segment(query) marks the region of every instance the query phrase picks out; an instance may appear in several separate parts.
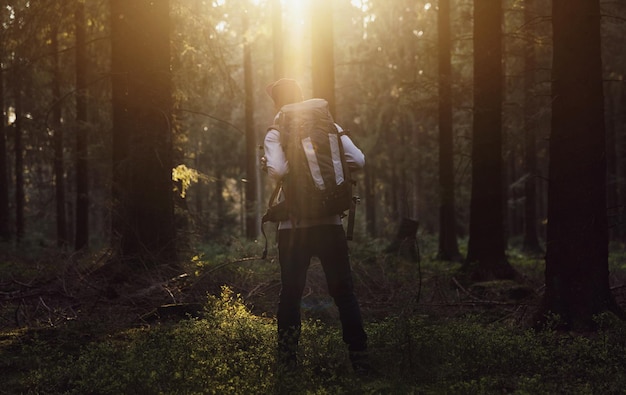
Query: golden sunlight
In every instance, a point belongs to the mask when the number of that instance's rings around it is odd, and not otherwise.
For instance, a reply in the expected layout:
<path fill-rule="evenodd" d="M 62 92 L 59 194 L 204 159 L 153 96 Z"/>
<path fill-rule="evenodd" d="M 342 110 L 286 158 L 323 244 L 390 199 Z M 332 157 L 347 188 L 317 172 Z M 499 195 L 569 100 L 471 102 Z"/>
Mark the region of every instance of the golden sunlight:
<path fill-rule="evenodd" d="M 362 11 L 363 12 L 367 12 L 369 8 L 369 1 L 367 0 L 351 0 L 351 2 L 352 6 Z"/>
<path fill-rule="evenodd" d="M 302 44 L 307 41 L 306 40 L 310 26 L 307 25 L 310 15 L 311 0 L 281 0 L 283 19 L 283 27 L 287 58 L 286 61 L 290 66 L 289 74 L 294 77 L 305 75 L 306 71 L 307 58 L 309 54 L 306 46 Z"/>
<path fill-rule="evenodd" d="M 281 0 L 282 5 L 284 14 L 288 16 L 288 19 L 295 21 L 297 25 L 303 25 L 306 12 L 309 6 L 309 1 L 303 0 Z"/>

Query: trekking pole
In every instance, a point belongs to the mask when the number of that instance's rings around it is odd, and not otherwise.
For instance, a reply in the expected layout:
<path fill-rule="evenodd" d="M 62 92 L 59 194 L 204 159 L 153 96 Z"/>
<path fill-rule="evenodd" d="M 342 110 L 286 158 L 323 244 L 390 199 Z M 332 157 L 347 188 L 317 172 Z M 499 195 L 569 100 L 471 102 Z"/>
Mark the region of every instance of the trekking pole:
<path fill-rule="evenodd" d="M 350 206 L 348 217 L 348 222 L 346 235 L 346 239 L 350 241 L 353 240 L 354 225 L 355 219 L 355 215 L 356 205 L 360 202 L 360 198 L 357 196 L 352 197 L 352 202 Z"/>

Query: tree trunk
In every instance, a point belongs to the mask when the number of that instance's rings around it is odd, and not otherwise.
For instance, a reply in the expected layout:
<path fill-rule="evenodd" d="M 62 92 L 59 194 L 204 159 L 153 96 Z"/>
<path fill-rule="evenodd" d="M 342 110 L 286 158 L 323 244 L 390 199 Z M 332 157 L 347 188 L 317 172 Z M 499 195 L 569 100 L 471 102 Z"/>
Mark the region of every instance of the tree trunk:
<path fill-rule="evenodd" d="M 515 272 L 507 261 L 505 254 L 503 190 L 502 125 L 502 82 L 503 78 L 502 63 L 502 7 L 501 0 L 483 0 L 474 2 L 474 111 L 472 153 L 472 183 L 468 251 L 464 268 L 472 280 L 509 279 L 515 277 Z"/>
<path fill-rule="evenodd" d="M 593 317 L 597 314 L 612 309 L 619 311 L 613 299 L 609 286 L 608 253 L 608 236 L 606 210 L 606 154 L 600 30 L 600 7 L 598 1 L 573 2 L 567 0 L 552 0 L 553 38 L 554 43 L 552 77 L 552 129 L 549 148 L 550 163 L 549 168 L 548 213 L 546 264 L 546 287 L 543 313 L 558 315 L 565 329 L 586 331 L 595 328 Z"/>
<path fill-rule="evenodd" d="M 626 84 L 622 83 L 619 89 L 617 101 L 620 109 L 622 109 L 620 123 L 616 126 L 618 129 L 616 136 L 617 161 L 616 168 L 616 175 L 618 182 L 617 192 L 618 194 L 618 204 L 622 213 L 626 213 L 626 116 L 624 112 L 626 108 Z M 618 221 L 620 229 L 620 242 L 626 243 L 626 224 L 624 219 Z"/>
<path fill-rule="evenodd" d="M 619 240 L 619 232 L 620 226 L 618 226 L 619 218 L 619 202 L 617 172 L 617 157 L 618 153 L 617 146 L 617 132 L 615 122 L 614 97 L 609 83 L 604 90 L 606 95 L 605 110 L 605 116 L 607 167 L 607 217 L 609 232 L 609 240 Z"/>
<path fill-rule="evenodd" d="M 438 12 L 438 41 L 439 55 L 438 59 L 439 75 L 439 174 L 440 194 L 438 259 L 449 261 L 461 259 L 456 233 L 455 194 L 454 179 L 453 128 L 451 82 L 451 55 L 450 0 L 440 0 Z"/>
<path fill-rule="evenodd" d="M 366 166 L 364 169 L 364 184 L 365 204 L 364 202 L 365 210 L 365 216 L 366 230 L 368 235 L 373 238 L 378 235 L 376 216 L 376 209 L 375 182 L 375 169 L 371 166 Z"/>
<path fill-rule="evenodd" d="M 7 120 L 5 114 L 5 96 L 4 73 L 4 69 L 0 67 L 0 241 L 9 241 L 11 237 L 11 231 L 9 211 L 9 191 L 8 168 L 7 135 L 7 130 L 6 126 Z M 0 48 L 0 60 L 3 56 L 2 48 Z M 3 15 L 3 11 L 0 9 L 0 19 Z"/>
<path fill-rule="evenodd" d="M 427 150 L 422 150 L 423 144 L 420 133 L 420 126 L 414 124 L 407 114 L 402 119 L 402 130 L 403 146 L 412 158 L 412 163 L 407 162 L 401 173 L 403 177 L 405 198 L 405 217 L 417 220 L 423 217 L 420 209 L 422 188 L 424 184 L 422 177 L 422 172 L 425 166 L 423 153 Z M 420 119 L 417 109 L 413 107 L 413 113 L 416 119 Z"/>
<path fill-rule="evenodd" d="M 76 178 L 76 194 L 75 239 L 74 247 L 76 251 L 84 249 L 88 246 L 89 234 L 89 186 L 88 157 L 87 98 L 87 61 L 85 37 L 85 3 L 78 0 L 75 15 L 76 39 L 76 84 L 77 88 L 76 105 L 76 138 L 75 142 L 76 146 L 75 158 Z"/>
<path fill-rule="evenodd" d="M 328 101 L 330 113 L 335 117 L 335 97 L 334 49 L 332 0 L 318 0 L 312 2 L 312 25 L 315 29 L 312 33 L 312 85 L 313 97 L 322 98 Z"/>
<path fill-rule="evenodd" d="M 419 262 L 420 258 L 419 252 L 417 246 L 417 232 L 419 224 L 418 221 L 408 218 L 403 218 L 400 222 L 395 239 L 383 250 L 384 253 L 389 254 L 393 254 L 406 260 L 415 263 Z"/>
<path fill-rule="evenodd" d="M 14 167 L 15 183 L 15 230 L 16 240 L 19 244 L 23 237 L 25 232 L 24 208 L 25 204 L 24 175 L 24 164 L 23 141 L 22 137 L 23 129 L 23 109 L 21 85 L 21 80 L 22 74 L 18 72 L 14 77 L 13 88 L 15 99 L 14 143 L 14 159 L 15 163 Z"/>
<path fill-rule="evenodd" d="M 114 206 L 112 230 L 121 257 L 130 258 L 133 263 L 151 265 L 166 262 L 175 258 L 175 238 L 173 197 L 171 176 L 172 168 L 172 93 L 170 67 L 170 46 L 169 1 L 133 0 L 111 0 L 113 129 L 113 185 L 112 192 Z"/>
<path fill-rule="evenodd" d="M 246 173 L 245 194 L 245 227 L 246 237 L 251 240 L 255 239 L 258 235 L 260 227 L 260 219 L 258 201 L 259 188 L 258 185 L 259 173 L 257 152 L 257 144 L 256 131 L 254 125 L 254 89 L 253 74 L 250 43 L 244 38 L 243 56 L 245 103 L 245 127 L 246 139 L 245 143 L 246 149 Z M 248 35 L 248 15 L 244 13 L 244 37 Z"/>
<path fill-rule="evenodd" d="M 536 185 L 539 174 L 536 151 L 537 115 L 536 96 L 534 92 L 536 63 L 533 35 L 529 32 L 524 50 L 524 146 L 524 162 L 526 178 L 524 185 L 524 229 L 523 250 L 532 254 L 538 254 L 542 252 L 537 231 L 538 220 L 537 211 L 537 196 Z M 524 9 L 524 26 L 532 26 L 532 21 L 535 11 L 534 6 L 535 0 L 525 0 Z"/>
<path fill-rule="evenodd" d="M 390 204 L 388 208 L 394 223 L 399 220 L 403 217 L 401 212 L 402 208 L 401 201 L 402 192 L 400 190 L 401 184 L 399 180 L 398 171 L 397 167 L 392 164 L 391 168 L 389 170 L 391 173 L 389 181 L 389 200 Z"/>
<path fill-rule="evenodd" d="M 62 113 L 60 87 L 60 79 L 58 37 L 58 29 L 56 26 L 51 29 L 51 50 L 53 54 L 52 98 L 53 99 L 52 112 L 52 124 L 53 138 L 54 160 L 55 195 L 56 205 L 56 226 L 57 246 L 60 248 L 66 248 L 68 243 L 66 210 L 65 187 L 64 148 L 64 134 L 62 124 Z"/>
<path fill-rule="evenodd" d="M 219 234 L 219 230 L 223 228 L 226 224 L 226 217 L 225 202 L 223 197 L 224 187 L 225 187 L 224 178 L 222 174 L 222 170 L 216 167 L 215 183 L 215 198 L 214 196 L 216 207 L 216 221 L 215 234 Z"/>

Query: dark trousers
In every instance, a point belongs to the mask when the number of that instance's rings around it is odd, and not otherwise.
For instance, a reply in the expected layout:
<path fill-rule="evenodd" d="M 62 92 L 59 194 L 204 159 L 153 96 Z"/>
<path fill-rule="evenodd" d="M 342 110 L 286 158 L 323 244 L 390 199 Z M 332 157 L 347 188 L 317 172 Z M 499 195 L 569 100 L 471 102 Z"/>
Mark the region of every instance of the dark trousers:
<path fill-rule="evenodd" d="M 278 237 L 279 258 L 281 269 L 281 280 L 282 284 L 277 315 L 278 321 L 279 349 L 285 358 L 294 360 L 300 332 L 301 320 L 300 312 L 302 296 L 311 259 L 314 255 L 319 258 L 325 274 L 329 293 L 338 308 L 342 328 L 343 340 L 351 351 L 364 351 L 367 346 L 367 337 L 363 327 L 360 309 L 353 290 L 353 283 L 349 260 L 348 248 L 345 233 L 341 225 L 322 225 L 313 227 L 280 230 Z"/>

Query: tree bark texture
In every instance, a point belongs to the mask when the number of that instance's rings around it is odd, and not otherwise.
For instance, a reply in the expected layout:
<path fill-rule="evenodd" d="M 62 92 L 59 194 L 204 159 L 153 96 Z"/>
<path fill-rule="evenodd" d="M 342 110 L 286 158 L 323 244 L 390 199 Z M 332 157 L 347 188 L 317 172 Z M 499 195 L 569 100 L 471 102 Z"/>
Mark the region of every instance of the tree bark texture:
<path fill-rule="evenodd" d="M 257 152 L 258 153 L 256 131 L 254 125 L 254 87 L 251 50 L 250 43 L 246 40 L 243 47 L 244 75 L 245 107 L 245 128 L 246 138 L 245 143 L 246 149 L 245 164 L 246 172 L 245 195 L 245 219 L 246 227 L 245 231 L 247 239 L 255 239 L 258 235 L 260 228 L 260 210 L 258 205 L 259 199 L 259 174 Z M 246 13 L 244 16 L 244 29 L 246 37 L 249 26 L 248 17 Z"/>
<path fill-rule="evenodd" d="M 21 241 L 25 232 L 25 221 L 24 217 L 25 203 L 24 176 L 24 163 L 23 140 L 22 136 L 23 130 L 23 109 L 21 83 L 22 73 L 18 71 L 14 77 L 13 86 L 13 91 L 15 98 L 14 144 L 14 166 L 15 188 L 15 234 L 17 243 Z"/>
<path fill-rule="evenodd" d="M 55 25 L 51 30 L 51 50 L 53 54 L 52 101 L 52 124 L 53 138 L 54 160 L 55 197 L 56 203 L 56 226 L 57 246 L 63 248 L 67 247 L 68 241 L 66 207 L 64 154 L 64 133 L 62 123 L 62 112 L 60 88 L 60 77 L 58 38 L 58 29 Z"/>
<path fill-rule="evenodd" d="M 524 185 L 524 230 L 523 249 L 530 253 L 537 254 L 542 252 L 538 235 L 537 196 L 536 185 L 539 173 L 536 149 L 536 135 L 538 127 L 536 99 L 534 94 L 536 61 L 534 49 L 534 42 L 530 33 L 524 49 L 524 119 L 524 162 L 526 179 Z M 534 6 L 535 0 L 525 0 L 524 7 L 524 22 L 526 26 L 532 26 L 532 20 L 534 16 Z"/>
<path fill-rule="evenodd" d="M 368 235 L 373 238 L 378 237 L 378 230 L 376 216 L 376 207 L 375 184 L 375 171 L 373 166 L 366 166 L 364 169 L 364 184 L 365 204 L 364 202 L 365 210 L 365 216 L 366 230 Z"/>
<path fill-rule="evenodd" d="M 76 179 L 76 194 L 75 237 L 74 248 L 78 251 L 88 246 L 89 236 L 89 182 L 88 159 L 88 142 L 87 113 L 88 109 L 87 102 L 87 62 L 85 20 L 85 3 L 78 0 L 75 12 L 76 46 L 76 84 L 77 88 L 76 105 L 76 135 L 75 142 L 76 148 L 75 157 Z"/>
<path fill-rule="evenodd" d="M 617 152 L 616 175 L 618 182 L 617 190 L 620 212 L 622 213 L 626 213 L 626 116 L 622 115 L 621 120 L 616 127 L 620 131 L 616 133 L 616 148 Z M 626 83 L 623 82 L 619 89 L 617 100 L 619 108 L 626 109 Z M 620 239 L 622 243 L 626 242 L 626 220 L 624 220 L 624 215 L 622 215 L 619 220 L 615 221 L 618 223 Z"/>
<path fill-rule="evenodd" d="M 420 259 L 419 252 L 417 246 L 417 233 L 419 224 L 418 221 L 408 218 L 403 218 L 399 223 L 398 230 L 395 239 L 384 249 L 384 253 L 389 254 L 394 254 L 410 262 L 418 263 Z"/>
<path fill-rule="evenodd" d="M 605 88 L 605 120 L 607 163 L 607 219 L 609 231 L 609 240 L 619 240 L 619 231 L 620 227 L 616 226 L 619 219 L 619 206 L 618 183 L 617 173 L 618 153 L 617 144 L 619 140 L 615 122 L 614 99 L 610 87 L 608 83 Z"/>
<path fill-rule="evenodd" d="M 606 159 L 605 130 L 600 37 L 600 9 L 598 1 L 586 1 L 552 0 L 554 46 L 552 76 L 552 129 L 549 148 L 550 163 L 549 172 L 545 312 L 558 315 L 567 328 L 575 330 L 587 330 L 593 328 L 593 316 L 614 306 L 609 286 L 607 217 L 606 212 Z"/>
<path fill-rule="evenodd" d="M 468 252 L 466 259 L 466 267 L 473 279 L 479 280 L 512 278 L 514 273 L 505 256 L 503 176 L 502 142 L 502 99 L 503 79 L 502 56 L 502 7 L 501 0 L 476 0 L 474 4 L 474 112 L 472 142 L 472 186 L 471 195 Z"/>
<path fill-rule="evenodd" d="M 444 260 L 459 260 L 460 256 L 456 234 L 455 194 L 454 179 L 453 128 L 451 82 L 451 43 L 450 10 L 450 0 L 440 0 L 438 10 L 438 53 L 439 101 L 439 172 L 440 196 L 439 227 L 439 237 L 438 258 Z"/>
<path fill-rule="evenodd" d="M 145 259 L 150 263 L 161 263 L 173 258 L 175 253 L 175 238 L 172 185 L 172 92 L 170 66 L 170 45 L 169 2 L 165 0 L 150 1 L 146 0 L 111 0 L 112 42 L 113 156 L 113 182 L 112 191 L 114 208 L 112 223 L 113 234 L 122 257 Z"/>
<path fill-rule="evenodd" d="M 9 191 L 8 166 L 7 137 L 7 121 L 5 113 L 5 97 L 4 70 L 0 68 L 0 240 L 5 241 L 9 241 L 11 237 L 11 231 L 9 209 Z M 2 48 L 0 48 L 0 60 L 3 55 Z M 2 12 L 0 9 L 0 16 Z"/>

